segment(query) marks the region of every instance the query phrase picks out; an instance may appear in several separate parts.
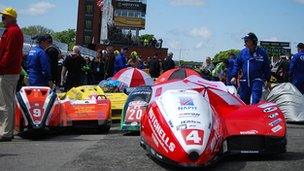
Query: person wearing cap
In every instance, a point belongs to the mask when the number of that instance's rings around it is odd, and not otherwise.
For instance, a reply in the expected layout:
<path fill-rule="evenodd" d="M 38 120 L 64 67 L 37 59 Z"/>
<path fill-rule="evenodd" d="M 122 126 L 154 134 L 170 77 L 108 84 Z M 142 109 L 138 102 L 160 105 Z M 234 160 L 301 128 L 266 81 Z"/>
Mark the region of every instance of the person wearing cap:
<path fill-rule="evenodd" d="M 2 15 L 2 21 L 4 25 L 5 29 L 3 34 L 0 40 L 0 141 L 10 141 L 13 137 L 14 120 L 15 110 L 15 93 L 17 84 L 21 70 L 21 66 L 23 55 L 23 34 L 21 30 L 17 24 L 17 13 L 15 9 L 11 8 L 7 8 L 0 12 Z"/>
<path fill-rule="evenodd" d="M 298 50 L 298 54 L 297 52 L 292 58 L 290 63 L 290 67 L 289 72 L 290 70 L 290 76 L 292 84 L 297 87 L 302 94 L 304 94 L 304 45 L 303 43 L 299 43 L 297 46 Z"/>
<path fill-rule="evenodd" d="M 172 58 L 173 58 L 173 53 L 171 52 L 169 52 L 166 58 L 163 62 L 162 66 L 163 70 L 163 72 L 165 72 L 171 69 L 174 69 L 175 67 L 175 63 Z"/>
<path fill-rule="evenodd" d="M 53 39 L 51 35 L 50 34 L 46 34 L 45 36 L 47 40 L 47 47 L 45 51 L 49 59 L 51 72 L 51 79 L 52 83 L 58 86 L 59 86 L 59 75 L 58 64 L 59 58 L 61 54 L 60 50 L 53 44 Z"/>
<path fill-rule="evenodd" d="M 51 71 L 50 67 L 49 58 L 46 53 L 45 50 L 48 46 L 47 39 L 44 35 L 38 35 L 34 37 L 33 38 L 31 38 L 35 40 L 37 45 L 30 50 L 26 61 L 27 70 L 29 77 L 29 86 L 50 86 L 51 76 Z"/>
<path fill-rule="evenodd" d="M 114 69 L 114 73 L 116 73 L 122 69 L 126 68 L 127 66 L 127 60 L 126 53 L 128 52 L 128 48 L 124 47 L 126 48 L 122 48 L 120 53 L 117 57 L 116 55 Z"/>
<path fill-rule="evenodd" d="M 270 62 L 267 54 L 265 50 L 258 46 L 258 40 L 257 36 L 253 33 L 249 33 L 243 38 L 245 43 L 245 48 L 240 53 L 233 68 L 231 83 L 236 85 L 236 79 L 240 70 L 242 71 L 242 75 L 240 79 L 240 83 L 239 92 L 240 98 L 247 104 L 256 104 L 260 102 L 262 95 L 262 89 L 265 81 L 269 82 L 271 74 L 270 69 Z"/>

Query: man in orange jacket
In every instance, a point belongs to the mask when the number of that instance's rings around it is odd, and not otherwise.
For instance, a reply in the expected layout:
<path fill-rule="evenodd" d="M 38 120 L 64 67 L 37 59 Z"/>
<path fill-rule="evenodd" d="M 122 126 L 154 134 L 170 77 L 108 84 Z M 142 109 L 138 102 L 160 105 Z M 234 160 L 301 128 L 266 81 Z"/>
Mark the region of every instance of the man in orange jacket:
<path fill-rule="evenodd" d="M 20 72 L 21 72 L 21 65 L 23 53 L 23 36 L 22 32 L 17 24 L 17 14 L 14 8 L 6 8 L 0 14 L 2 14 L 2 21 L 4 25 L 5 30 L 0 40 L 0 141 L 10 141 L 13 137 L 14 122 L 15 108 L 15 99 L 14 101 L 16 87 Z"/>

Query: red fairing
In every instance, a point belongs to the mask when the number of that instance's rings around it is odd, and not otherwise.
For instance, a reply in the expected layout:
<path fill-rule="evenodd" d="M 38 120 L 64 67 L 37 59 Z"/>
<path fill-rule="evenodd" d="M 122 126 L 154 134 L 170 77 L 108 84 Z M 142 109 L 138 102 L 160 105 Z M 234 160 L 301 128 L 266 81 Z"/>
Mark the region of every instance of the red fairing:
<path fill-rule="evenodd" d="M 153 156 L 162 161 L 184 166 L 206 166 L 225 154 L 277 154 L 286 152 L 286 122 L 283 114 L 276 104 L 265 102 L 255 105 L 245 105 L 238 96 L 229 93 L 223 84 L 219 82 L 209 82 L 200 78 L 194 77 L 189 77 L 182 81 L 170 82 L 164 83 L 153 87 L 152 98 L 146 113 L 143 116 L 141 122 L 141 133 L 142 145 Z"/>
<path fill-rule="evenodd" d="M 142 118 L 142 123 L 141 132 L 141 136 L 145 138 L 146 143 L 151 146 L 151 148 L 155 150 L 159 155 L 164 156 L 169 159 L 184 166 L 197 166 L 202 165 L 213 159 L 220 149 L 223 138 L 221 137 L 222 133 L 222 128 L 220 125 L 220 120 L 215 118 L 213 122 L 214 128 L 211 132 L 205 151 L 201 154 L 199 158 L 194 161 L 189 159 L 188 155 L 173 134 L 170 127 L 165 120 L 156 104 L 157 103 L 153 103 L 148 110 L 148 112 Z M 182 132 L 186 135 L 183 137 L 187 137 L 192 130 L 187 129 Z M 187 146 L 188 145 L 193 145 L 193 143 L 188 142 Z M 202 145 L 199 141 L 197 145 Z M 200 140 L 203 141 L 203 139 Z"/>

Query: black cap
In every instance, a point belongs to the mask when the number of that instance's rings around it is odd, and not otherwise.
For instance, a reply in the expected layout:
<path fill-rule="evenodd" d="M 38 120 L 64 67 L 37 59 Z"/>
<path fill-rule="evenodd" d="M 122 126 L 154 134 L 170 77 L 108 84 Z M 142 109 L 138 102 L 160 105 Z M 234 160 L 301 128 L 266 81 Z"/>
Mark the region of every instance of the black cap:
<path fill-rule="evenodd" d="M 53 41 L 53 39 L 51 35 L 50 34 L 46 34 L 44 35 L 48 42 L 52 43 Z"/>
<path fill-rule="evenodd" d="M 39 43 L 43 41 L 47 41 L 47 39 L 45 35 L 40 34 L 38 35 L 37 35 L 33 37 L 32 36 L 32 40 L 36 40 L 37 43 Z"/>
<path fill-rule="evenodd" d="M 304 44 L 303 43 L 299 43 L 297 46 L 297 48 L 302 49 L 304 49 Z"/>
<path fill-rule="evenodd" d="M 249 33 L 244 37 L 242 39 L 246 40 L 244 41 L 251 40 L 256 44 L 258 43 L 258 39 L 256 35 L 253 33 L 251 32 Z"/>

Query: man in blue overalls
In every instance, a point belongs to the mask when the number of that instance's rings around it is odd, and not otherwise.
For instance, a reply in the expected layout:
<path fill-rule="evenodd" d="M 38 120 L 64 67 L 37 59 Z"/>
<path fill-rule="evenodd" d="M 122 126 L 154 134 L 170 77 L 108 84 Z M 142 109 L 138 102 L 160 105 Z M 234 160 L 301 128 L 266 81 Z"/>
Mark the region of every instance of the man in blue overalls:
<path fill-rule="evenodd" d="M 270 70 L 270 62 L 268 56 L 265 51 L 265 50 L 257 46 L 258 42 L 257 36 L 253 33 L 249 33 L 243 38 L 245 43 L 245 48 L 240 53 L 235 63 L 232 75 L 231 84 L 235 84 L 238 73 L 241 69 L 242 73 L 240 81 L 239 93 L 240 97 L 246 104 L 250 104 L 250 98 L 253 105 L 259 103 L 262 96 L 262 89 L 265 81 L 269 80 L 271 75 Z"/>
<path fill-rule="evenodd" d="M 290 67 L 290 75 L 292 83 L 292 84 L 298 88 L 303 95 L 304 93 L 304 45 L 303 43 L 299 43 L 297 46 L 298 50 L 298 53 L 293 56 L 291 60 Z"/>

